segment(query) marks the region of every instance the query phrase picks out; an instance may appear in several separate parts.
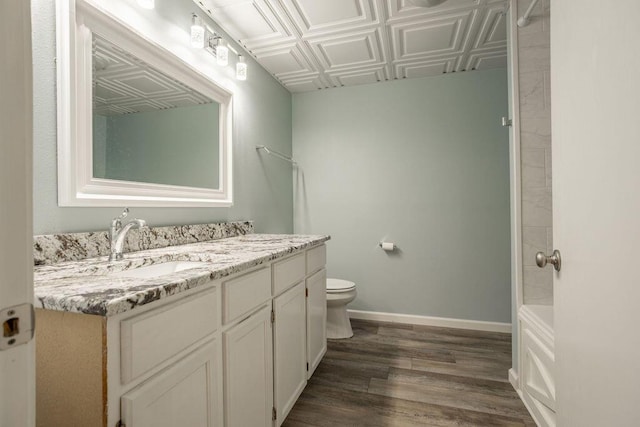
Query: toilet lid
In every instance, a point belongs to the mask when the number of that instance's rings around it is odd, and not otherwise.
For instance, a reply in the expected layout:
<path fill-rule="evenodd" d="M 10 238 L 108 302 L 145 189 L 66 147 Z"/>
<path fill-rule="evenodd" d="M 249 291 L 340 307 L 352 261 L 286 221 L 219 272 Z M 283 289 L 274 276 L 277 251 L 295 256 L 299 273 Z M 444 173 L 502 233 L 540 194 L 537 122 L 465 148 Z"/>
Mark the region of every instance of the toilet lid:
<path fill-rule="evenodd" d="M 326 284 L 327 291 L 332 292 L 342 292 L 351 290 L 355 288 L 355 283 L 350 281 L 345 280 L 328 278 Z"/>

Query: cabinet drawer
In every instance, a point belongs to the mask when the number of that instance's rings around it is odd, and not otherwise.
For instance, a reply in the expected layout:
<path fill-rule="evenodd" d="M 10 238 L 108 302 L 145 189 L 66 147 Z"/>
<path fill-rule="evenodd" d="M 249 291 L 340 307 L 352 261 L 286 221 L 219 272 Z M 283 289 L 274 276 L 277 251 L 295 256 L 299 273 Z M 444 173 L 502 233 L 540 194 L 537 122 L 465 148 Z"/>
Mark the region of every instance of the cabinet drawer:
<path fill-rule="evenodd" d="M 287 259 L 273 264 L 273 282 L 274 296 L 277 295 L 302 280 L 305 276 L 306 269 L 305 254 L 301 253 Z"/>
<path fill-rule="evenodd" d="M 126 384 L 210 334 L 216 331 L 219 325 L 218 300 L 217 288 L 203 292 L 134 317 L 124 320 L 120 323 L 121 337 L 121 382 Z"/>
<path fill-rule="evenodd" d="M 308 275 L 317 271 L 324 267 L 326 263 L 326 247 L 324 244 L 317 247 L 311 249 L 306 252 L 306 274 Z"/>
<path fill-rule="evenodd" d="M 223 282 L 222 290 L 223 294 L 223 322 L 226 324 L 249 312 L 263 303 L 271 297 L 271 278 L 269 268 L 266 267 L 259 270 L 225 282 Z"/>

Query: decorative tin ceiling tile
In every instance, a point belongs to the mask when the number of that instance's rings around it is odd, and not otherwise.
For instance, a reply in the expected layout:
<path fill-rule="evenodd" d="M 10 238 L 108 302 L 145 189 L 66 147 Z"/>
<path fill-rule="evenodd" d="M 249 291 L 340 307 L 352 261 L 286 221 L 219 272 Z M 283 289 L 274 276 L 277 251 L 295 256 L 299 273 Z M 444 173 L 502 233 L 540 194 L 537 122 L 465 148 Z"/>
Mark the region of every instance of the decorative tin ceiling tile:
<path fill-rule="evenodd" d="M 506 15 L 509 0 L 448 0 L 438 6 L 430 8 L 417 7 L 408 0 L 193 0 L 254 56 L 259 63 L 293 92 L 307 91 L 405 78 L 416 78 L 444 73 L 501 67 L 506 67 Z"/>

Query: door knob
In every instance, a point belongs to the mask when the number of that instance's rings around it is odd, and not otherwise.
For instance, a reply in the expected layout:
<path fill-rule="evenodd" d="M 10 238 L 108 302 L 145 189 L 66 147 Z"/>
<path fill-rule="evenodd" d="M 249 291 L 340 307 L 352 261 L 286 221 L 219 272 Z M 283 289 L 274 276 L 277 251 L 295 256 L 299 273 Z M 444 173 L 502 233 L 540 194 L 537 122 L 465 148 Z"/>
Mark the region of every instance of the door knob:
<path fill-rule="evenodd" d="M 542 252 L 538 252 L 536 255 L 536 263 L 538 267 L 543 268 L 547 265 L 547 263 L 554 265 L 555 270 L 559 272 L 561 269 L 561 255 L 558 250 L 554 250 L 551 256 L 547 256 Z"/>

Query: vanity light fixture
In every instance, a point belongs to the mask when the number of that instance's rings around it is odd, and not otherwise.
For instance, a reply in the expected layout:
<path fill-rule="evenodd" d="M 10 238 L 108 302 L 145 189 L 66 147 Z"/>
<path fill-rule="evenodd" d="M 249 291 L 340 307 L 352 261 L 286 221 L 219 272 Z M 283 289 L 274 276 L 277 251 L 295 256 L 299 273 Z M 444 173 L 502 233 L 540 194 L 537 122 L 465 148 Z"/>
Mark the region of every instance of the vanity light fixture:
<path fill-rule="evenodd" d="M 247 79 L 247 64 L 244 59 L 244 55 L 238 55 L 238 61 L 236 65 L 236 79 L 239 80 L 243 81 Z"/>
<path fill-rule="evenodd" d="M 155 0 L 137 0 L 138 5 L 142 8 L 150 10 L 155 8 Z"/>
<path fill-rule="evenodd" d="M 224 41 L 220 36 L 217 40 L 216 51 L 216 61 L 219 66 L 227 66 L 228 64 L 229 50 Z"/>
<path fill-rule="evenodd" d="M 236 79 L 243 81 L 247 79 L 247 66 L 243 55 L 239 54 L 232 46 L 227 45 L 224 39 L 211 28 L 205 25 L 202 19 L 195 14 L 192 14 L 191 39 L 192 46 L 196 48 L 203 48 L 211 54 L 216 57 L 216 64 L 225 68 L 229 63 L 229 57 L 230 51 L 238 57 L 236 65 Z"/>
<path fill-rule="evenodd" d="M 201 18 L 194 14 L 192 15 L 191 36 L 191 43 L 192 47 L 197 48 L 205 48 L 205 28 Z"/>

